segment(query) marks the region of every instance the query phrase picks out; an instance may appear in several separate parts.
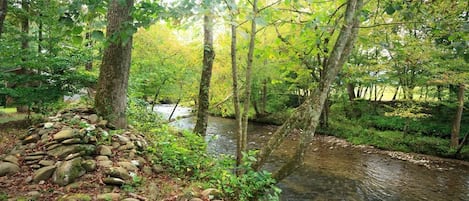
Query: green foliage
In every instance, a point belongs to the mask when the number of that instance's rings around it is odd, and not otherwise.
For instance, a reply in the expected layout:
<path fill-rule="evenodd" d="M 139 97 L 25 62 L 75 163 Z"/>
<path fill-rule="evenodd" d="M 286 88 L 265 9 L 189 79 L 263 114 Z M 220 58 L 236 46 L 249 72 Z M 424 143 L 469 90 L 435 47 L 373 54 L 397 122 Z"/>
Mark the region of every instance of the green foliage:
<path fill-rule="evenodd" d="M 238 178 L 234 172 L 234 166 L 235 162 L 233 157 L 223 156 L 216 158 L 206 153 L 206 148 L 207 144 L 201 136 L 188 131 L 177 131 L 165 124 L 154 122 L 161 120 L 153 113 L 149 113 L 144 106 L 145 104 L 138 105 L 134 103 L 139 102 L 137 99 L 131 99 L 130 107 L 128 108 L 129 120 L 138 129 L 145 132 L 150 142 L 147 152 L 153 156 L 153 163 L 162 165 L 168 171 L 178 177 L 203 182 L 204 187 L 211 188 L 216 188 L 221 190 L 222 196 L 231 200 L 237 200 L 235 192 L 240 192 L 240 200 L 250 200 L 257 198 L 264 200 L 278 200 L 278 196 L 281 190 L 275 186 L 276 181 L 271 178 L 271 174 L 265 171 L 259 172 L 250 169 L 250 166 L 255 159 L 253 151 L 244 155 L 244 164 L 240 167 L 245 174 Z M 129 186 L 128 190 L 133 190 Z"/>
<path fill-rule="evenodd" d="M 196 134 L 186 131 L 179 132 L 177 131 L 171 131 L 167 125 L 160 125 L 160 126 L 151 130 L 151 136 L 153 144 L 148 150 L 156 155 L 155 162 L 167 167 L 171 167 L 171 172 L 179 176 L 197 178 L 200 174 L 206 168 L 210 166 L 210 162 L 205 152 L 206 150 L 206 145 L 202 137 Z"/>
<path fill-rule="evenodd" d="M 419 153 L 448 157 L 453 157 L 455 152 L 449 146 L 449 136 L 451 124 L 450 122 L 445 123 L 440 119 L 448 117 L 439 113 L 443 110 L 452 111 L 441 104 L 434 105 L 432 104 L 422 104 L 423 109 L 420 112 L 424 111 L 428 113 L 437 113 L 441 116 L 433 115 L 429 118 L 415 119 L 410 122 L 408 129 L 408 134 L 403 138 L 402 131 L 407 120 L 405 117 L 393 116 L 384 116 L 385 111 L 392 111 L 396 108 L 380 105 L 362 104 L 367 101 L 356 101 L 351 110 L 361 111 L 361 116 L 346 116 L 347 110 L 343 107 L 350 107 L 349 103 L 345 104 L 336 104 L 331 108 L 330 127 L 321 129 L 320 132 L 344 138 L 355 144 L 361 144 L 372 145 L 380 149 Z M 463 158 L 469 158 L 469 149 L 465 148 L 462 152 Z M 461 127 L 465 130 L 468 128 Z"/>
<path fill-rule="evenodd" d="M 130 124 L 134 126 L 139 130 L 146 132 L 150 131 L 153 128 L 158 126 L 162 121 L 161 116 L 154 112 L 153 112 L 149 109 L 150 105 L 145 101 L 140 99 L 131 97 L 129 100 L 127 107 L 127 116 Z"/>
<path fill-rule="evenodd" d="M 218 163 L 213 167 L 211 171 L 206 173 L 205 178 L 208 179 L 209 184 L 214 185 L 217 189 L 221 189 L 225 197 L 231 200 L 255 200 L 253 199 L 262 200 L 279 200 L 279 196 L 282 191 L 274 184 L 278 183 L 271 177 L 271 173 L 267 171 L 255 171 L 251 169 L 251 165 L 255 160 L 255 151 L 251 151 L 248 153 L 243 153 L 243 163 L 238 170 L 244 173 L 240 176 L 236 176 L 235 171 L 231 168 L 235 166 L 235 161 L 233 157 L 223 156 L 217 161 Z M 239 194 L 239 197 L 236 195 Z"/>
<path fill-rule="evenodd" d="M 8 194 L 4 193 L 5 192 L 0 192 L 0 201 L 4 201 L 8 200 Z"/>
<path fill-rule="evenodd" d="M 139 175 L 132 173 L 134 174 L 131 174 L 132 179 L 131 183 L 125 184 L 122 187 L 124 191 L 132 193 L 135 192 L 136 188 L 142 185 L 144 182 L 143 178 L 138 176 Z"/>

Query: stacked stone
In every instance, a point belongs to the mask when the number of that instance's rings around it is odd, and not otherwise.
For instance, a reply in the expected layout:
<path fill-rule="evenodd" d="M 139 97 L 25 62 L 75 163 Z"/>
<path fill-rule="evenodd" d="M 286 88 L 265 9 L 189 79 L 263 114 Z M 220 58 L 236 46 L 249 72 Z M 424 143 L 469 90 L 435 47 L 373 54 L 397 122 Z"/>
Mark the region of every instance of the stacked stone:
<path fill-rule="evenodd" d="M 118 134 L 110 134 L 109 131 L 110 126 L 107 121 L 100 118 L 89 109 L 75 109 L 61 112 L 55 116 L 49 117 L 48 122 L 39 124 L 29 130 L 27 135 L 22 138 L 21 144 L 17 146 L 8 154 L 0 155 L 0 176 L 13 175 L 21 170 L 21 167 L 28 166 L 33 172 L 32 182 L 43 183 L 51 178 L 53 183 L 63 186 L 71 184 L 87 173 L 92 174 L 97 170 L 103 171 L 104 175 L 103 182 L 108 185 L 115 185 L 119 186 L 131 182 L 133 175 L 137 175 L 141 170 L 151 172 L 151 168 L 144 166 L 148 162 L 138 153 L 145 150 L 147 144 L 142 134 L 136 134 L 128 131 Z"/>

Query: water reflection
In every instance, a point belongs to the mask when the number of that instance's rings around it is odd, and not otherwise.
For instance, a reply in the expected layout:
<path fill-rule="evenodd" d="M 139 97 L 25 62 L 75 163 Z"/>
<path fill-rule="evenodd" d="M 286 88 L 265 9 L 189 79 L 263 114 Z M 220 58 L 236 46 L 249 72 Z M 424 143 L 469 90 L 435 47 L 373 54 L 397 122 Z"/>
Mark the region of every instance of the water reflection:
<path fill-rule="evenodd" d="M 441 169 L 450 169 L 446 170 L 431 169 L 404 161 L 393 159 L 385 155 L 375 154 L 368 154 L 354 148 L 332 147 L 328 143 L 324 143 L 325 138 L 315 138 L 311 149 L 306 156 L 305 166 L 283 181 L 278 185 L 283 191 L 281 199 L 286 201 L 309 200 L 315 201 L 328 200 L 408 200 L 437 200 L 446 201 L 469 200 L 469 170 L 467 166 L 452 164 L 447 164 Z M 210 117 L 207 132 L 208 152 L 214 154 L 231 154 L 235 152 L 236 140 L 234 133 L 236 126 L 234 120 L 215 117 Z M 248 129 L 249 135 L 250 147 L 258 147 L 265 143 L 271 133 L 275 131 L 275 126 L 256 124 L 250 124 Z M 280 151 L 275 152 L 266 168 L 273 169 L 284 163 L 286 158 L 295 150 L 291 149 L 296 147 L 297 142 L 293 140 L 287 140 L 281 147 Z M 195 124 L 193 117 L 172 122 L 173 126 L 183 129 L 192 129 Z M 189 108 L 178 108 L 174 116 L 184 116 L 191 112 Z M 156 111 L 169 114 L 173 106 L 157 106 Z"/>

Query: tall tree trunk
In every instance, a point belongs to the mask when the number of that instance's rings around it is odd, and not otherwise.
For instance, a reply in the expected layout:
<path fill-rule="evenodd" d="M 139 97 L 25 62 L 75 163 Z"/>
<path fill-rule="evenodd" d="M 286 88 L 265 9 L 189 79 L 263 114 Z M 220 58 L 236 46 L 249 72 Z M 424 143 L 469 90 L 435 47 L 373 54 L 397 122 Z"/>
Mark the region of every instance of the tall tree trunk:
<path fill-rule="evenodd" d="M 349 101 L 353 101 L 356 98 L 354 90 L 355 87 L 353 83 L 347 83 L 347 91 L 349 99 Z"/>
<path fill-rule="evenodd" d="M 97 89 L 95 100 L 95 107 L 98 114 L 118 128 L 126 128 L 127 126 L 126 111 L 128 82 L 131 59 L 132 36 L 128 36 L 124 38 L 118 34 L 129 30 L 128 24 L 132 22 L 132 17 L 131 12 L 133 5 L 133 0 L 125 0 L 125 2 L 118 0 L 111 0 L 108 7 L 107 20 L 108 22 L 106 31 L 107 39 L 109 43 L 104 50 L 104 52 L 98 80 Z"/>
<path fill-rule="evenodd" d="M 234 105 L 236 124 L 237 147 L 236 154 L 236 166 L 239 167 L 242 163 L 242 152 L 245 151 L 246 144 L 243 144 L 242 133 L 242 125 L 240 107 L 239 93 L 238 82 L 238 78 L 237 55 L 237 29 L 236 20 L 235 16 L 237 11 L 228 4 L 231 14 L 231 57 L 232 77 L 233 105 Z M 236 5 L 236 1 L 233 0 L 231 3 L 232 5 Z M 237 175 L 241 175 L 241 171 L 236 171 Z"/>
<path fill-rule="evenodd" d="M 333 49 L 327 63 L 327 72 L 323 81 L 323 87 L 316 88 L 313 94 L 301 105 L 297 108 L 295 113 L 273 134 L 271 138 L 258 154 L 257 161 L 253 164 L 253 168 L 259 170 L 263 165 L 268 157 L 281 143 L 292 130 L 297 127 L 303 128 L 303 131 L 300 135 L 299 146 L 294 155 L 286 164 L 273 174 L 274 180 L 279 181 L 292 173 L 296 169 L 302 165 L 307 146 L 313 137 L 317 126 L 319 122 L 319 118 L 330 88 L 337 75 L 350 54 L 356 39 L 359 27 L 359 12 L 362 6 L 362 0 L 348 0 L 347 7 L 344 19 L 345 23 L 342 27 Z"/>
<path fill-rule="evenodd" d="M 38 53 L 40 54 L 42 53 L 42 49 L 44 48 L 42 48 L 43 36 L 43 22 L 41 21 L 39 22 L 38 31 Z M 42 14 L 39 16 L 42 17 Z"/>
<path fill-rule="evenodd" d="M 264 79 L 263 84 L 262 92 L 261 103 L 261 110 L 260 110 L 263 116 L 264 115 L 266 114 L 267 96 L 267 79 Z"/>
<path fill-rule="evenodd" d="M 207 127 L 208 120 L 209 100 L 210 83 L 212 74 L 213 63 L 215 56 L 213 45 L 213 22 L 210 4 L 205 6 L 211 11 L 204 15 L 204 47 L 203 66 L 199 90 L 198 104 L 197 117 L 196 126 L 195 124 L 194 132 L 205 136 Z"/>
<path fill-rule="evenodd" d="M 459 89 L 457 95 L 458 101 L 458 105 L 455 117 L 453 121 L 451 136 L 451 147 L 456 149 L 459 144 L 459 138 L 460 128 L 462 116 L 464 105 L 464 97 L 465 85 L 461 83 L 460 85 L 459 83 Z"/>
<path fill-rule="evenodd" d="M 0 0 L 0 39 L 3 32 L 3 29 L 4 21 L 6 17 L 8 8 L 8 0 Z"/>
<path fill-rule="evenodd" d="M 21 2 L 21 6 L 24 13 L 21 20 L 21 28 L 23 36 L 22 35 L 21 42 L 22 55 L 22 61 L 26 61 L 27 59 L 27 55 L 26 57 L 29 47 L 29 32 L 30 28 L 29 23 L 29 8 L 30 10 L 29 0 L 22 0 Z M 17 112 L 25 113 L 29 113 L 29 109 L 30 109 L 28 105 L 21 105 L 17 106 Z M 21 67 L 25 68 L 28 66 L 23 66 Z M 28 85 L 27 83 L 24 85 Z"/>
<path fill-rule="evenodd" d="M 24 12 L 24 16 L 22 17 L 21 24 L 21 28 L 24 35 L 22 39 L 21 46 L 22 50 L 27 50 L 29 47 L 29 1 L 27 0 L 22 0 L 21 5 Z"/>
<path fill-rule="evenodd" d="M 258 12 L 258 8 L 257 6 L 258 0 L 252 0 L 252 8 L 253 16 L 251 21 L 251 25 L 249 47 L 247 56 L 246 77 L 246 81 L 245 79 L 246 84 L 245 93 L 244 97 L 245 97 L 243 110 L 242 115 L 242 147 L 243 151 L 247 151 L 247 133 L 249 113 L 249 109 L 251 96 L 252 84 L 252 77 L 251 79 L 252 73 L 253 61 L 255 46 L 255 39 L 257 30 L 256 25 L 256 20 Z"/>

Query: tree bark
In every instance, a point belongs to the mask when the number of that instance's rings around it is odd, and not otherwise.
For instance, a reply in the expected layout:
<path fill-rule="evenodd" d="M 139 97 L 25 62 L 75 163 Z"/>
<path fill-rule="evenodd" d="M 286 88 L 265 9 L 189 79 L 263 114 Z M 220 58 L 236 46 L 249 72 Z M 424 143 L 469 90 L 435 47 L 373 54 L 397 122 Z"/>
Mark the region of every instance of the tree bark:
<path fill-rule="evenodd" d="M 262 96 L 261 100 L 262 102 L 261 107 L 261 111 L 262 115 L 266 115 L 267 111 L 266 112 L 267 98 L 267 79 L 264 79 L 263 83 Z"/>
<path fill-rule="evenodd" d="M 358 32 L 360 19 L 359 12 L 362 6 L 362 0 L 348 0 L 347 7 L 344 19 L 345 23 L 342 27 L 333 49 L 327 63 L 327 72 L 323 80 L 323 87 L 316 88 L 313 94 L 301 105 L 297 108 L 295 113 L 274 133 L 272 137 L 259 153 L 256 162 L 252 164 L 254 169 L 259 170 L 265 162 L 268 156 L 280 145 L 283 140 L 295 127 L 299 127 L 303 129 L 300 135 L 299 146 L 294 155 L 286 164 L 273 174 L 273 178 L 279 181 L 291 174 L 296 169 L 302 165 L 307 146 L 312 139 L 319 121 L 320 116 L 331 85 L 348 57 L 354 45 Z"/>
<path fill-rule="evenodd" d="M 465 85 L 461 83 L 459 86 L 458 94 L 457 95 L 458 101 L 458 105 L 455 117 L 453 121 L 451 136 L 451 148 L 457 148 L 459 144 L 459 138 L 461 122 L 464 105 L 464 97 Z"/>
<path fill-rule="evenodd" d="M 3 29 L 4 21 L 6 17 L 8 8 L 8 0 L 0 0 L 0 39 L 3 32 Z"/>
<path fill-rule="evenodd" d="M 106 119 L 117 128 L 127 128 L 127 123 L 126 114 L 128 79 L 131 60 L 132 35 L 125 37 L 120 34 L 131 28 L 127 26 L 132 20 L 131 10 L 133 6 L 133 0 L 125 0 L 125 2 L 118 0 L 110 0 L 107 16 L 108 23 L 106 31 L 109 44 L 105 48 L 99 75 L 95 100 L 95 106 L 97 113 L 105 119 Z"/>
<path fill-rule="evenodd" d="M 85 70 L 90 71 L 92 71 L 93 67 L 93 54 L 91 49 L 93 48 L 92 38 L 91 36 L 91 32 L 87 32 L 85 35 L 85 39 L 87 40 L 86 47 L 89 51 L 92 54 L 88 56 L 92 57 L 85 63 Z"/>
<path fill-rule="evenodd" d="M 213 63 L 215 56 L 213 45 L 213 20 L 211 15 L 211 9 L 210 5 L 206 5 L 210 12 L 204 15 L 204 47 L 203 66 L 199 90 L 198 104 L 197 117 L 196 126 L 195 124 L 194 132 L 205 136 L 207 128 L 208 118 L 209 102 L 209 98 L 210 84 L 212 73 Z"/>
<path fill-rule="evenodd" d="M 236 167 L 240 167 L 242 163 L 242 155 L 243 149 L 247 145 L 243 145 L 242 132 L 242 126 L 239 95 L 238 80 L 237 54 L 237 29 L 236 20 L 235 16 L 236 10 L 229 5 L 228 6 L 231 13 L 231 56 L 232 78 L 232 85 L 233 103 L 235 112 L 236 126 L 237 145 L 236 154 Z M 236 172 L 238 176 L 242 173 L 238 170 Z M 236 2 L 232 0 L 231 4 L 236 4 Z"/>
<path fill-rule="evenodd" d="M 349 101 L 353 101 L 356 98 L 354 90 L 355 87 L 354 84 L 350 83 L 347 83 L 347 89 L 349 100 Z"/>
<path fill-rule="evenodd" d="M 29 48 L 29 32 L 30 28 L 29 23 L 29 13 L 30 5 L 28 0 L 22 0 L 21 2 L 21 6 L 24 13 L 22 17 L 21 18 L 21 30 L 23 35 L 21 38 L 21 48 L 23 52 L 22 55 L 22 61 L 26 61 L 27 59 L 27 52 Z M 30 107 L 27 105 L 20 105 L 15 108 L 17 108 L 17 112 L 24 113 L 28 113 L 28 115 L 30 111 Z M 26 73 L 26 71 L 22 71 L 21 74 Z M 27 86 L 30 84 L 26 83 L 24 84 Z M 28 66 L 23 66 L 21 67 L 25 68 Z"/>
<path fill-rule="evenodd" d="M 248 126 L 249 110 L 251 98 L 252 84 L 252 77 L 253 59 L 255 47 L 255 39 L 257 30 L 256 25 L 256 19 L 258 12 L 258 8 L 257 6 L 258 0 L 252 0 L 252 10 L 253 16 L 251 21 L 251 25 L 249 47 L 247 56 L 246 77 L 245 83 L 246 82 L 244 106 L 242 116 L 242 151 L 247 151 L 247 130 Z"/>
<path fill-rule="evenodd" d="M 27 0 L 22 0 L 21 5 L 24 12 L 24 16 L 22 17 L 21 24 L 21 28 L 24 35 L 22 38 L 21 46 L 22 50 L 27 50 L 29 47 L 29 15 L 29 1 Z M 24 61 L 24 58 L 23 59 Z"/>

